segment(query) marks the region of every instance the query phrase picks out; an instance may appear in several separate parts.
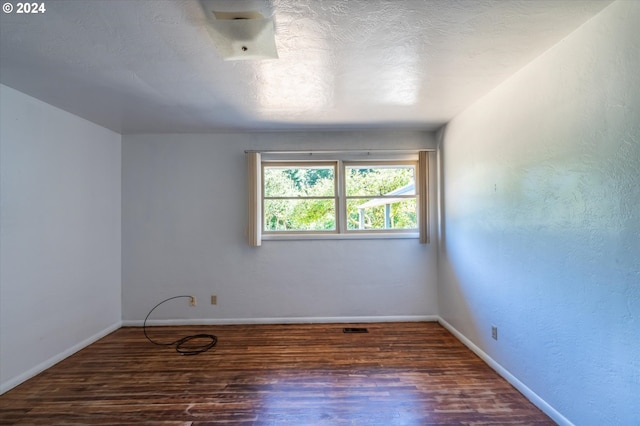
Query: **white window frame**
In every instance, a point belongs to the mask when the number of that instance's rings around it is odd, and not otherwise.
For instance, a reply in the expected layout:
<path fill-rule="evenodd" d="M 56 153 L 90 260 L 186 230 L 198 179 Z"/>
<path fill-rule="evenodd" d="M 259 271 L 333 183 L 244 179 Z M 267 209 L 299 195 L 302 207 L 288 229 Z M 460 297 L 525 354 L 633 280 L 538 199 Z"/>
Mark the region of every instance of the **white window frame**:
<path fill-rule="evenodd" d="M 339 198 L 342 203 L 340 211 L 342 215 L 341 219 L 341 223 L 344 227 L 344 232 L 348 234 L 392 234 L 397 237 L 406 235 L 410 238 L 416 238 L 419 228 L 419 222 L 420 216 L 416 210 L 416 220 L 417 224 L 416 228 L 412 228 L 400 229 L 396 228 L 378 229 L 362 229 L 352 230 L 348 229 L 347 216 L 347 200 L 354 199 L 373 198 L 381 200 L 386 199 L 394 199 L 403 198 L 416 200 L 416 208 L 419 209 L 417 186 L 417 182 L 419 181 L 418 164 L 417 160 L 379 160 L 377 161 L 341 161 L 341 185 L 343 197 Z M 369 167 L 372 168 L 390 166 L 395 166 L 404 167 L 409 166 L 413 167 L 414 181 L 414 195 L 392 195 L 380 194 L 376 195 L 370 194 L 359 196 L 348 196 L 346 185 L 347 168 L 359 166 Z"/>
<path fill-rule="evenodd" d="M 339 220 L 340 192 L 341 194 L 338 176 L 340 173 L 338 161 L 310 160 L 305 161 L 263 161 L 261 164 L 262 185 L 261 192 L 261 209 L 260 213 L 261 231 L 263 238 L 274 235 L 288 236 L 293 234 L 300 235 L 315 235 L 338 234 L 341 232 Z M 333 199 L 335 212 L 335 230 L 302 230 L 280 231 L 271 231 L 265 229 L 264 210 L 265 201 L 270 199 L 276 200 L 280 199 L 285 200 L 292 200 Z M 292 197 L 266 197 L 264 191 L 264 178 L 265 168 L 272 167 L 276 168 L 279 167 L 302 168 L 309 167 L 325 167 L 334 169 L 334 196 Z"/>
<path fill-rule="evenodd" d="M 263 240 L 343 239 L 352 239 L 419 238 L 421 243 L 429 243 L 428 152 L 424 151 L 398 152 L 311 152 L 271 152 L 259 153 L 247 151 L 249 163 L 249 223 L 247 234 L 251 246 L 259 246 Z M 264 205 L 263 182 L 264 167 L 275 166 L 307 167 L 315 164 L 320 165 L 335 164 L 336 229 L 327 231 L 269 231 L 264 229 L 263 209 Z M 394 198 L 416 198 L 418 229 L 383 229 L 349 230 L 347 224 L 346 189 L 345 176 L 346 168 L 355 165 L 387 166 L 394 165 L 406 166 L 411 164 L 414 168 L 415 195 Z M 351 198 L 372 198 L 369 196 L 352 196 Z"/>

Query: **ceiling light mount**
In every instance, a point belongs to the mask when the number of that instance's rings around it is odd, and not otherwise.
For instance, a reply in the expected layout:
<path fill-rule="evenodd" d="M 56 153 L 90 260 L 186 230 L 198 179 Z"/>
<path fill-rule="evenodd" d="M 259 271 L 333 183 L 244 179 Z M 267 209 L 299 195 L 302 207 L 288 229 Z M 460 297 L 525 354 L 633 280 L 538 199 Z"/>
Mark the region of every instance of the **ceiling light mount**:
<path fill-rule="evenodd" d="M 209 22 L 207 27 L 216 48 L 222 59 L 227 61 L 238 60 L 273 59 L 278 58 L 275 42 L 275 28 L 273 19 L 265 17 L 257 11 L 220 11 L 210 9 L 216 5 L 206 1 L 201 1 Z"/>

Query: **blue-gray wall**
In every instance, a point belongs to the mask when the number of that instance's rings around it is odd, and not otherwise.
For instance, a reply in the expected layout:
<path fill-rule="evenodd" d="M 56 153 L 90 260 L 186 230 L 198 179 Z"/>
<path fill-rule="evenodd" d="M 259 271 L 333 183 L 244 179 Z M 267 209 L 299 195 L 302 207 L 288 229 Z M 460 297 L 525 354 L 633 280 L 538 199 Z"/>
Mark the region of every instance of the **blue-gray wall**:
<path fill-rule="evenodd" d="M 440 255 L 439 298 L 440 316 L 565 417 L 577 425 L 640 424 L 640 79 L 637 74 L 640 67 L 640 1 L 618 1 L 447 124 L 441 144 L 443 203 L 443 223 Z M 498 326 L 499 341 L 491 340 L 491 325 Z"/>

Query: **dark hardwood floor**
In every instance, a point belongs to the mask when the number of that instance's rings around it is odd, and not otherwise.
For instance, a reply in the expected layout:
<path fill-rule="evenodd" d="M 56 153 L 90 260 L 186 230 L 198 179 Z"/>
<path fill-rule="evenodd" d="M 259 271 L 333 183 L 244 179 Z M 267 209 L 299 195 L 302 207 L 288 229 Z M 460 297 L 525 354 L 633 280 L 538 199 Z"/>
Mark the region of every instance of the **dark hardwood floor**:
<path fill-rule="evenodd" d="M 447 331 L 437 323 L 411 323 L 199 326 L 179 327 L 153 327 L 147 330 L 154 340 L 172 341 L 192 333 L 212 333 L 218 337 L 217 346 L 208 352 L 193 356 L 181 356 L 171 348 L 153 345 L 145 339 L 141 328 L 122 328 L 10 391 L 0 397 L 0 425 L 135 424 L 204 425 L 554 425 L 552 421 Z M 344 326 L 369 328 L 369 334 L 343 334 Z"/>

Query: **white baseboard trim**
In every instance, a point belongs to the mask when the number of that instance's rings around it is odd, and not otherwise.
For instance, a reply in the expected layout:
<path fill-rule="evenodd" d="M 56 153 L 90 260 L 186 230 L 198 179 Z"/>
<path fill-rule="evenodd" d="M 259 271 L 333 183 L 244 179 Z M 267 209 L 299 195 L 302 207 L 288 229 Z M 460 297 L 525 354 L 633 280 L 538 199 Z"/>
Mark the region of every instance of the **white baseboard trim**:
<path fill-rule="evenodd" d="M 486 363 L 520 392 L 535 405 L 557 423 L 562 426 L 574 426 L 574 424 L 556 410 L 544 400 L 488 355 L 445 320 L 439 317 L 438 322 L 455 336 L 460 341 L 477 355 Z"/>
<path fill-rule="evenodd" d="M 122 322 L 119 321 L 87 338 L 68 349 L 52 357 L 23 373 L 0 384 L 0 395 L 6 392 L 47 369 L 100 339 L 118 329 L 122 326 Z"/>
<path fill-rule="evenodd" d="M 159 320 L 147 320 L 147 326 L 200 325 L 231 325 L 254 324 L 297 324 L 320 323 L 362 323 L 385 322 L 437 322 L 440 318 L 436 315 L 410 315 L 408 316 L 370 316 L 348 317 L 276 317 L 254 318 L 225 318 L 203 319 L 181 319 Z M 142 326 L 144 321 L 140 320 L 126 320 L 122 322 L 122 326 Z"/>

